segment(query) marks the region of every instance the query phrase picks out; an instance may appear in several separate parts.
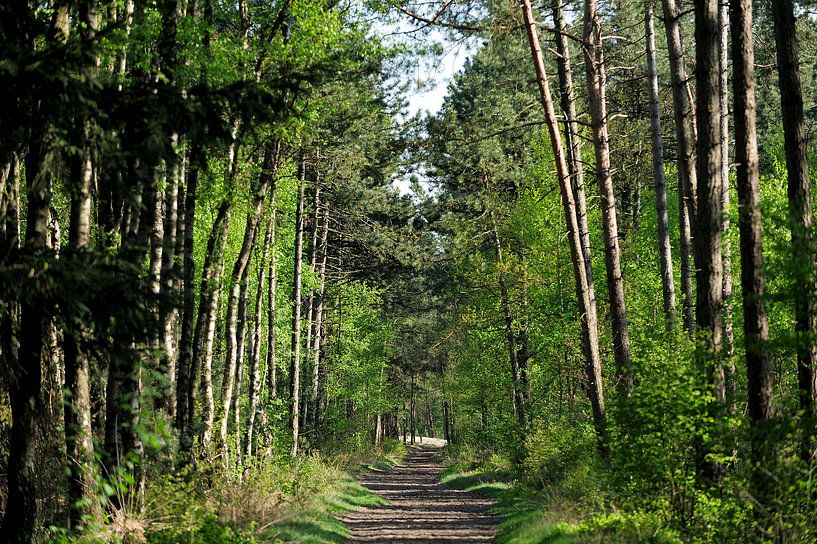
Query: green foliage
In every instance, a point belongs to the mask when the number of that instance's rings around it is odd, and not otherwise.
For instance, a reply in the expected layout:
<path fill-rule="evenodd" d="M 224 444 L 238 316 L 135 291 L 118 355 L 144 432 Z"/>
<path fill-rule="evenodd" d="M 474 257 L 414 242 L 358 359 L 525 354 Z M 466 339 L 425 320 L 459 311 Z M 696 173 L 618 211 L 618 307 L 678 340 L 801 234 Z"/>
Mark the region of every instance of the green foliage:
<path fill-rule="evenodd" d="M 540 423 L 528 433 L 525 443 L 526 456 L 521 467 L 521 474 L 525 480 L 540 488 L 547 489 L 555 486 L 570 500 L 593 500 L 600 495 L 600 475 L 604 469 L 594 452 L 596 438 L 591 422 L 582 421 L 557 420 L 545 425 Z"/>
<path fill-rule="evenodd" d="M 340 513 L 364 506 L 382 504 L 383 500 L 351 480 L 350 473 L 369 467 L 390 468 L 405 450 L 394 441 L 387 441 L 383 449 L 356 453 L 337 450 L 326 460 L 316 455 L 295 459 L 284 456 L 248 466 L 243 475 L 225 478 L 220 470 L 207 467 L 193 472 L 156 478 L 149 488 L 144 517 L 145 532 L 148 542 L 159 544 L 183 543 L 204 544 L 252 544 L 256 542 L 288 542 L 339 543 L 345 541 L 346 529 L 334 516 Z"/>
<path fill-rule="evenodd" d="M 210 514 L 204 514 L 197 520 L 196 527 L 188 532 L 175 529 L 147 534 L 148 542 L 152 544 L 176 544 L 182 542 L 192 544 L 256 544 L 256 539 L 244 536 L 220 522 L 217 516 Z"/>

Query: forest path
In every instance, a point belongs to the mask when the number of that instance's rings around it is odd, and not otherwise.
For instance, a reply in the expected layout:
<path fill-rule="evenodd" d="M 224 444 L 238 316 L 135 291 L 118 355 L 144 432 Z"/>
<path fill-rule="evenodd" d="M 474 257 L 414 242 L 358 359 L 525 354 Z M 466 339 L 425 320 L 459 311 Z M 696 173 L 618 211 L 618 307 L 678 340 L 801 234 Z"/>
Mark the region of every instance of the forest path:
<path fill-rule="evenodd" d="M 467 491 L 452 489 L 438 482 L 443 469 L 438 459 L 443 441 L 428 441 L 417 447 L 406 457 L 404 464 L 382 472 L 369 472 L 357 479 L 360 484 L 389 501 L 387 505 L 374 506 L 344 514 L 339 519 L 349 527 L 349 542 L 410 543 L 440 543 L 493 542 L 500 518 L 491 512 L 492 500 Z"/>

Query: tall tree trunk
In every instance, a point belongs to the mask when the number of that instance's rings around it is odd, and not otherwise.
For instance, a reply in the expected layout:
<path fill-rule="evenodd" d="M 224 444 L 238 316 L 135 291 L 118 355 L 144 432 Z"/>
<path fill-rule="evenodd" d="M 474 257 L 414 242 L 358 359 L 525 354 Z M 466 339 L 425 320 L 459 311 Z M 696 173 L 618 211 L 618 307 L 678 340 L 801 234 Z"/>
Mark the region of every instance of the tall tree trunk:
<path fill-rule="evenodd" d="M 410 402 L 410 415 L 409 413 L 410 421 L 411 443 L 415 445 L 417 436 L 416 429 L 416 380 L 414 374 L 411 377 Z"/>
<path fill-rule="evenodd" d="M 34 438 L 38 423 L 37 404 L 40 390 L 43 312 L 42 304 L 24 301 L 18 304 L 11 305 L 9 315 L 3 317 L 3 361 L 16 375 L 8 387 L 12 416 L 7 468 L 8 480 L 8 496 L 18 498 L 8 502 L 0 531 L 0 540 L 16 544 L 27 544 L 33 541 L 37 512 L 37 498 L 35 480 Z M 26 170 L 28 201 L 26 230 L 23 250 L 26 255 L 41 260 L 46 250 L 47 228 L 47 212 L 50 205 L 50 183 L 46 164 L 42 163 L 39 144 L 35 142 L 27 153 L 35 152 L 35 157 L 26 157 L 26 167 L 36 166 Z M 18 258 L 19 242 L 19 196 L 20 170 L 16 152 L 12 151 L 5 193 L 5 224 L 6 236 L 3 259 Z"/>
<path fill-rule="evenodd" d="M 257 228 L 266 196 L 274 180 L 280 154 L 280 140 L 270 140 L 265 146 L 263 163 L 247 217 L 242 246 L 232 270 L 232 284 L 228 301 L 226 323 L 226 340 L 227 352 L 222 383 L 222 399 L 221 440 L 226 462 L 227 435 L 230 412 L 232 404 L 240 354 L 243 354 L 243 335 L 244 331 L 243 320 L 239 311 L 242 299 L 246 302 L 246 288 L 248 265 L 255 242 Z"/>
<path fill-rule="evenodd" d="M 267 382 L 268 398 L 274 401 L 277 397 L 277 354 L 276 323 L 277 267 L 276 237 L 277 219 L 276 188 L 274 184 L 270 192 L 270 220 L 269 229 L 271 233 L 271 253 L 269 267 L 267 322 L 267 354 L 266 358 L 267 372 Z"/>
<path fill-rule="evenodd" d="M 591 404 L 595 430 L 597 434 L 600 454 L 604 460 L 609 458 L 600 356 L 595 304 L 595 300 L 590 297 L 579 226 L 573 190 L 568 169 L 540 46 L 534 18 L 529 0 L 521 0 L 520 2 L 534 65 L 540 97 L 554 154 L 567 226 L 576 286 L 576 291 L 582 328 L 587 382 L 587 391 Z"/>
<path fill-rule="evenodd" d="M 658 239 L 662 285 L 664 315 L 668 330 L 674 328 L 676 307 L 674 278 L 667 203 L 666 182 L 664 172 L 664 155 L 661 135 L 659 90 L 656 57 L 653 8 L 651 4 L 646 4 L 645 24 L 647 47 L 647 57 L 650 99 L 653 163 L 653 172 L 655 185 L 657 218 L 658 224 Z"/>
<path fill-rule="evenodd" d="M 610 160 L 608 123 L 606 99 L 606 76 L 600 23 L 595 0 L 585 0 L 584 26 L 583 37 L 589 106 L 596 162 L 596 173 L 600 192 L 605 251 L 607 283 L 609 293 L 615 361 L 617 374 L 616 379 L 617 387 L 621 396 L 626 397 L 631 394 L 633 383 L 631 370 L 629 337 L 620 253 L 615 195 Z"/>
<path fill-rule="evenodd" d="M 182 161 L 176 160 L 167 164 L 170 183 L 167 190 L 164 213 L 165 219 L 161 270 L 160 274 L 164 299 L 160 305 L 160 346 L 161 350 L 159 371 L 164 380 L 157 400 L 160 407 L 166 411 L 171 418 L 175 418 L 176 399 L 175 388 L 177 345 L 175 330 L 178 317 L 178 308 L 175 303 L 169 304 L 166 299 L 173 299 L 178 291 L 179 277 L 176 264 L 176 251 L 179 226 L 179 208 L 183 208 L 184 190 L 181 180 L 182 172 Z M 172 143 L 173 147 L 178 147 L 178 137 Z"/>
<path fill-rule="evenodd" d="M 196 376 L 197 369 L 194 354 L 195 282 L 194 239 L 195 214 L 197 194 L 197 183 L 200 170 L 207 168 L 207 155 L 202 143 L 194 138 L 190 146 L 184 205 L 184 237 L 182 249 L 183 281 L 183 302 L 179 346 L 179 354 L 176 371 L 177 375 L 176 390 L 176 427 L 180 433 L 179 448 L 181 454 L 188 454 L 192 451 L 193 441 L 193 426 L 195 403 L 197 397 Z M 203 13 L 204 29 L 202 41 L 208 60 L 211 55 L 211 26 L 213 18 L 212 0 L 205 0 Z M 209 63 L 204 62 L 200 82 L 206 82 Z M 192 457 L 186 461 L 192 462 Z"/>
<path fill-rule="evenodd" d="M 37 513 L 37 497 L 34 443 L 40 418 L 38 411 L 42 381 L 41 361 L 45 350 L 44 339 L 47 310 L 45 302 L 41 295 L 34 297 L 24 297 L 20 304 L 20 343 L 15 367 L 9 369 L 15 379 L 9 381 L 8 391 L 11 410 L 11 431 L 9 435 L 7 472 L 8 476 L 7 495 L 18 499 L 8 501 L 0 530 L 0 540 L 11 544 L 28 543 L 33 540 Z M 29 132 L 25 165 L 27 202 L 25 239 L 23 245 L 23 254 L 33 277 L 37 271 L 46 271 L 49 258 L 48 243 L 48 231 L 52 201 L 52 150 L 46 136 L 48 128 L 43 120 Z M 68 40 L 68 2 L 57 5 L 47 39 L 50 46 L 60 46 Z M 34 20 L 29 5 L 10 8 L 3 17 Z M 33 51 L 33 43 L 30 36 L 22 32 L 11 36 L 18 39 L 21 51 Z M 22 30 L 23 24 L 21 20 L 15 30 Z"/>
<path fill-rule="evenodd" d="M 752 36 L 752 0 L 733 0 L 730 4 L 732 33 L 733 85 L 736 177 L 739 203 L 739 219 L 741 275 L 748 390 L 748 409 L 753 428 L 752 436 L 755 488 L 756 496 L 762 500 L 764 495 L 762 468 L 765 464 L 763 426 L 773 416 L 773 394 L 768 349 L 769 329 L 764 299 L 765 293 L 765 280 L 763 272 L 762 241 L 759 178 L 759 162 L 757 145 L 754 55 Z"/>
<path fill-rule="evenodd" d="M 255 309 L 251 342 L 251 353 L 249 369 L 249 403 L 244 443 L 246 457 L 251 457 L 253 450 L 253 435 L 258 403 L 262 384 L 259 367 L 260 363 L 262 339 L 261 334 L 263 317 L 263 307 L 264 289 L 266 281 L 267 261 L 271 245 L 272 235 L 272 228 L 268 225 L 266 232 L 261 258 L 258 269 L 258 277 L 255 301 Z"/>
<path fill-rule="evenodd" d="M 74 327 L 66 326 L 63 332 L 63 344 L 65 371 L 64 423 L 66 446 L 66 468 L 69 473 L 68 500 L 70 506 L 69 523 L 72 528 L 79 526 L 84 515 L 95 515 L 95 456 L 91 418 L 90 371 L 87 343 L 91 332 L 83 316 L 77 316 Z M 71 176 L 77 185 L 71 197 L 71 217 L 69 227 L 69 245 L 75 253 L 76 262 L 80 264 L 82 255 L 90 243 L 93 174 L 92 151 L 89 144 L 91 125 L 87 121 L 82 128 L 82 153 L 72 161 Z M 83 0 L 78 8 L 82 26 L 80 30 L 84 48 L 90 46 L 98 26 L 97 6 L 95 0 Z M 89 60 L 95 70 L 98 60 L 93 54 Z"/>
<path fill-rule="evenodd" d="M 315 180 L 315 190 L 313 202 L 312 225 L 310 252 L 310 271 L 313 276 L 316 274 L 318 265 L 318 251 L 319 237 L 321 233 L 321 191 L 319 169 L 316 169 Z M 313 345 L 313 335 L 316 324 L 316 295 L 314 287 L 310 287 L 306 299 L 305 316 L 307 316 L 305 345 L 307 358 L 314 364 L 314 358 L 311 353 Z M 309 410 L 308 408 L 311 404 L 311 380 L 304 380 L 302 385 L 301 402 L 302 406 L 300 427 L 305 428 L 308 422 Z M 315 373 L 305 363 L 304 368 L 304 376 Z"/>
<path fill-rule="evenodd" d="M 239 468 L 242 464 L 242 454 L 241 409 L 241 390 L 244 371 L 244 364 L 247 352 L 247 335 L 249 280 L 250 267 L 248 263 L 244 273 L 244 278 L 240 288 L 238 311 L 237 336 L 237 357 L 235 366 L 234 389 L 232 400 L 232 412 L 234 423 L 235 449 L 236 456 L 235 466 Z M 253 253 L 256 243 L 257 227 L 251 243 Z"/>
<path fill-rule="evenodd" d="M 524 396 L 520 376 L 517 345 L 517 336 L 515 328 L 513 312 L 505 272 L 506 264 L 493 211 L 489 212 L 497 259 L 498 277 L 503 314 L 507 338 L 513 388 L 513 404 L 520 426 L 524 427 L 526 423 Z"/>
<path fill-rule="evenodd" d="M 162 289 L 161 277 L 165 231 L 165 219 L 164 214 L 166 195 L 165 190 L 159 189 L 154 202 L 153 224 L 151 226 L 151 235 L 148 272 L 148 287 L 152 302 L 152 310 L 157 326 L 151 328 L 149 341 L 150 355 L 149 359 L 154 371 L 158 373 L 161 368 L 161 337 L 162 327 L 158 326 L 161 321 L 161 309 L 159 300 Z M 161 386 L 155 381 L 156 393 L 159 394 Z"/>
<path fill-rule="evenodd" d="M 785 146 L 788 183 L 789 217 L 791 233 L 794 310 L 797 341 L 797 360 L 800 409 L 803 413 L 804 443 L 802 454 L 805 459 L 812 459 L 814 450 L 812 443 L 814 434 L 815 399 L 817 395 L 817 291 L 814 272 L 815 268 L 815 249 L 812 230 L 812 215 L 807 150 L 799 60 L 798 56 L 799 48 L 793 2 L 789 0 L 776 0 L 772 5 L 777 55 L 777 62 Z"/>
<path fill-rule="evenodd" d="M 291 456 L 295 457 L 298 453 L 300 394 L 301 325 L 301 304 L 302 262 L 304 227 L 305 167 L 305 160 L 302 156 L 299 162 L 299 192 L 296 215 L 293 286 L 292 301 L 293 307 L 292 324 L 290 372 L 290 385 L 289 389 L 290 399 L 289 415 L 292 440 Z"/>
<path fill-rule="evenodd" d="M 719 70 L 719 4 L 717 0 L 695 0 L 696 76 L 698 141 L 697 146 L 698 207 L 695 239 L 695 255 L 697 288 L 696 309 L 699 356 L 708 386 L 719 401 L 725 400 L 725 387 L 723 371 L 723 333 L 722 192 L 722 165 L 720 127 Z M 721 471 L 716 464 L 706 459 L 713 445 L 701 442 L 698 446 L 696 464 L 701 476 L 710 481 Z"/>
<path fill-rule="evenodd" d="M 697 177 L 695 157 L 696 135 L 694 112 L 685 61 L 680 22 L 680 14 L 674 0 L 663 0 L 663 11 L 669 55 L 671 84 L 672 88 L 678 159 L 677 164 L 679 188 L 679 213 L 681 282 L 683 325 L 685 330 L 692 332 L 694 324 L 693 318 L 692 249 L 695 221 L 697 213 Z"/>
<path fill-rule="evenodd" d="M 111 498 L 113 508 L 122 507 L 122 499 L 139 501 L 144 488 L 144 472 L 140 465 L 145 450 L 139 435 L 142 387 L 141 382 L 143 353 L 139 353 L 150 337 L 150 330 L 140 326 L 137 330 L 128 320 L 121 320 L 114 325 L 112 354 L 109 366 L 106 394 L 106 415 L 104 445 L 107 473 L 116 479 L 123 478 L 121 472 L 124 468 L 131 474 L 132 480 L 125 493 Z M 128 267 L 125 273 L 131 284 L 147 292 L 148 279 L 142 271 L 148 254 L 156 210 L 155 203 L 158 190 L 155 164 L 149 164 L 140 159 L 136 159 L 129 167 L 128 177 L 129 186 L 135 188 L 130 203 L 130 218 L 126 235 L 121 246 L 119 257 Z M 150 311 L 150 305 L 145 305 L 145 311 Z"/>
<path fill-rule="evenodd" d="M 202 432 L 201 443 L 204 451 L 208 451 L 211 444 L 215 413 L 212 373 L 213 352 L 218 311 L 218 300 L 220 292 L 220 283 L 224 265 L 224 253 L 228 237 L 231 212 L 231 204 L 228 197 L 220 205 L 208 239 L 199 292 L 199 313 L 195 328 L 193 343 L 193 364 L 202 371 L 201 388 L 204 398 L 202 405 Z"/>
<path fill-rule="evenodd" d="M 309 414 L 309 419 L 314 430 L 317 428 L 320 378 L 322 351 L 321 347 L 325 335 L 324 318 L 324 304 L 326 289 L 326 270 L 328 250 L 329 209 L 328 204 L 323 207 L 320 246 L 321 259 L 317 269 L 319 284 L 319 288 L 315 303 L 316 307 L 312 333 L 313 339 L 313 360 Z"/>
<path fill-rule="evenodd" d="M 184 216 L 183 269 L 183 301 L 180 342 L 180 353 L 177 368 L 176 396 L 177 400 L 176 415 L 176 427 L 179 432 L 179 449 L 183 454 L 191 452 L 193 444 L 193 430 L 192 426 L 196 395 L 195 379 L 196 369 L 193 353 L 194 349 L 195 288 L 194 233 L 198 175 L 201 169 L 206 167 L 206 154 L 200 142 L 194 140 L 191 146 L 189 166 L 187 174 L 185 194 Z"/>
<path fill-rule="evenodd" d="M 736 384 L 734 353 L 734 331 L 732 298 L 733 290 L 733 281 L 732 277 L 730 231 L 731 223 L 729 215 L 730 199 L 730 187 L 729 134 L 728 130 L 729 120 L 728 95 L 728 45 L 729 23 L 729 7 L 728 2 L 721 2 L 719 12 L 719 46 L 719 75 L 720 91 L 719 95 L 720 107 L 722 200 L 723 220 L 723 300 L 724 322 L 724 353 L 726 388 L 726 396 L 731 409 L 733 406 Z"/>
<path fill-rule="evenodd" d="M 567 160 L 573 192 L 582 250 L 582 254 L 588 286 L 588 295 L 592 303 L 592 308 L 594 312 L 596 307 L 592 268 L 589 228 L 588 224 L 583 163 L 581 153 L 581 141 L 577 113 L 569 44 L 566 33 L 566 27 L 562 5 L 562 0 L 553 0 L 553 12 L 554 24 L 557 30 L 555 36 L 557 51 L 557 68 L 560 85 L 560 104 L 565 120 L 565 136 L 567 140 Z M 598 318 L 593 317 L 594 321 Z"/>

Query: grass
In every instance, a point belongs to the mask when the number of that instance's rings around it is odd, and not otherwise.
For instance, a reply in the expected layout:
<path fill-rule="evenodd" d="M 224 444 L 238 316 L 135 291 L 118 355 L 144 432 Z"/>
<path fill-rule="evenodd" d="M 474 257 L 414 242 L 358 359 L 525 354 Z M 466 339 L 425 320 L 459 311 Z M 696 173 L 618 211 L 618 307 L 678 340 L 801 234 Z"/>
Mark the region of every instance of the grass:
<path fill-rule="evenodd" d="M 535 489 L 518 480 L 511 471 L 461 463 L 457 463 L 449 467 L 440 478 L 443 483 L 454 488 L 467 490 L 495 499 L 494 512 L 503 517 L 496 538 L 497 544 L 531 544 L 638 543 L 674 543 L 678 541 L 652 520 L 640 515 L 626 514 L 612 510 L 608 512 L 593 512 L 584 504 L 565 498 L 557 488 Z"/>
<path fill-rule="evenodd" d="M 336 489 L 317 497 L 309 509 L 293 511 L 289 518 L 273 525 L 258 535 L 258 542 L 295 542 L 313 544 L 331 544 L 344 542 L 347 535 L 347 528 L 334 516 L 362 507 L 385 504 L 385 500 L 369 491 L 352 480 L 338 482 Z"/>
<path fill-rule="evenodd" d="M 293 542 L 313 544 L 331 544 L 345 542 L 348 529 L 335 517 L 345 512 L 363 507 L 385 504 L 385 500 L 354 481 L 355 475 L 365 471 L 389 469 L 401 459 L 406 450 L 399 444 L 388 444 L 385 450 L 359 452 L 333 452 L 325 457 L 316 454 L 294 460 L 284 455 L 247 468 L 240 477 L 215 471 L 168 477 L 148 490 L 149 501 L 143 521 L 148 542 L 154 544 L 251 544 Z"/>

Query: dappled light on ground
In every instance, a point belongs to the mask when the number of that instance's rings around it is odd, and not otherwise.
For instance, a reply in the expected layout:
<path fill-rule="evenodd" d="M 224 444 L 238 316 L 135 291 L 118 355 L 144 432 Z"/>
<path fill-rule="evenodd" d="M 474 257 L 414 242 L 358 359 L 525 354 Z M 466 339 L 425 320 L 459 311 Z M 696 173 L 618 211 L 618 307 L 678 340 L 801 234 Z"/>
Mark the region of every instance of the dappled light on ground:
<path fill-rule="evenodd" d="M 349 542 L 404 542 L 423 543 L 466 542 L 493 542 L 499 518 L 491 512 L 492 500 L 466 491 L 450 488 L 438 482 L 443 469 L 437 458 L 441 447 L 440 442 L 424 440 L 405 460 L 405 464 L 383 472 L 372 471 L 359 478 L 360 484 L 388 500 L 388 504 L 363 509 L 345 514 L 340 518 L 349 528 Z"/>

